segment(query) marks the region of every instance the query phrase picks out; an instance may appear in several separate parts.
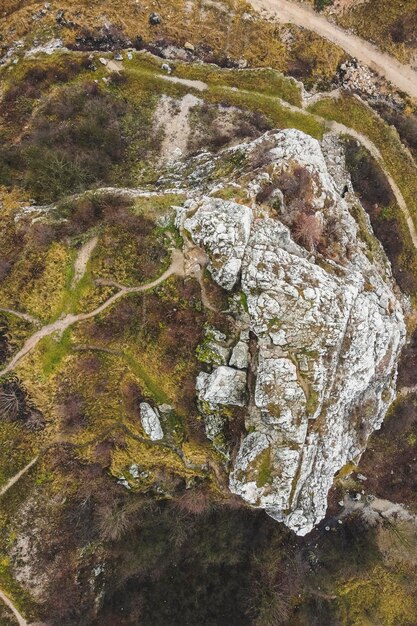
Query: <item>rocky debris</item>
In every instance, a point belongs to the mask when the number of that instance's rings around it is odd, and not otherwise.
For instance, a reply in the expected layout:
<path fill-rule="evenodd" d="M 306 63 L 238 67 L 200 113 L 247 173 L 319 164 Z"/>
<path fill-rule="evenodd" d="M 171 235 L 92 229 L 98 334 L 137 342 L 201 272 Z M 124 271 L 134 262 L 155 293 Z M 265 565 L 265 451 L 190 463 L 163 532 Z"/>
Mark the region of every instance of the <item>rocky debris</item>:
<path fill-rule="evenodd" d="M 205 430 L 207 438 L 214 442 L 217 449 L 224 454 L 227 454 L 227 450 L 224 444 L 223 439 L 223 433 L 225 425 L 225 420 L 223 416 L 217 411 L 213 411 L 205 414 L 204 419 Z"/>
<path fill-rule="evenodd" d="M 161 22 L 161 18 L 158 13 L 152 12 L 149 16 L 149 21 L 150 25 L 159 25 Z"/>
<path fill-rule="evenodd" d="M 184 45 L 184 49 L 188 51 L 189 52 L 194 52 L 195 50 L 195 46 L 189 42 L 186 42 Z"/>
<path fill-rule="evenodd" d="M 65 16 L 65 11 L 61 9 L 57 11 L 55 18 L 56 23 L 60 26 L 62 27 L 71 28 L 75 28 L 76 24 L 71 20 L 67 19 Z"/>
<path fill-rule="evenodd" d="M 243 255 L 248 241 L 252 219 L 252 212 L 250 208 L 231 201 L 224 201 L 220 199 L 206 197 L 193 207 L 194 213 L 192 217 L 185 220 L 184 229 L 189 232 L 194 242 L 204 247 L 210 259 L 208 267 L 216 282 L 226 289 L 232 289 L 238 280 L 240 273 Z"/>
<path fill-rule="evenodd" d="M 208 404 L 212 409 L 216 409 L 220 405 L 244 406 L 246 394 L 246 373 L 226 366 L 219 366 L 210 374 L 201 371 L 197 378 L 196 385 L 197 394 L 200 401 Z"/>
<path fill-rule="evenodd" d="M 145 402 L 141 402 L 140 407 L 141 421 L 143 429 L 152 441 L 155 441 L 163 439 L 164 435 L 161 425 L 158 410 L 151 407 L 151 405 Z"/>
<path fill-rule="evenodd" d="M 93 29 L 83 28 L 78 32 L 75 38 L 75 43 L 67 45 L 71 50 L 91 51 L 119 51 L 134 46 L 129 38 L 127 38 L 121 29 L 113 25 L 107 24 L 101 27 Z"/>
<path fill-rule="evenodd" d="M 358 461 L 373 430 L 379 427 L 394 396 L 398 356 L 405 339 L 405 327 L 401 302 L 392 278 L 390 267 L 381 247 L 365 244 L 372 232 L 367 221 L 360 228 L 370 228 L 366 237 L 360 237 L 351 209 L 358 200 L 342 191 L 350 185 L 348 178 L 343 182 L 344 163 L 334 146 L 328 146 L 327 156 L 336 155 L 333 169 L 339 178 L 336 183 L 329 172 L 319 142 L 301 132 L 292 129 L 271 132 L 255 141 L 232 149 L 244 155 L 246 164 L 263 149 L 262 166 L 251 172 L 246 167 L 242 180 L 253 200 L 265 183 L 283 174 L 290 175 L 299 167 L 308 172 L 305 195 L 298 200 L 307 203 L 327 233 L 331 224 L 338 225 L 331 236 L 333 248 L 338 254 L 327 258 L 307 250 L 294 240 L 290 229 L 284 222 L 288 208 L 284 200 L 279 216 L 270 214 L 266 205 L 251 207 L 219 199 L 204 197 L 200 200 L 188 200 L 178 214 L 178 221 L 195 244 L 204 248 L 210 260 L 209 268 L 215 281 L 230 290 L 239 283 L 245 298 L 250 329 L 256 338 L 251 350 L 250 375 L 255 388 L 246 389 L 246 372 L 221 365 L 210 374 L 201 372 L 197 379 L 197 394 L 206 417 L 206 428 L 213 434 L 222 427 L 217 415 L 207 427 L 207 418 L 218 406 L 230 404 L 246 407 L 246 427 L 249 434 L 244 437 L 230 473 L 230 490 L 254 506 L 260 507 L 302 536 L 310 531 L 325 515 L 328 494 L 335 473 L 350 461 Z M 242 364 L 235 353 L 228 365 Z M 248 337 L 247 333 L 238 341 L 243 343 L 248 347 Z"/>
<path fill-rule="evenodd" d="M 61 39 L 52 39 L 47 42 L 43 44 L 37 45 L 28 50 L 25 55 L 27 57 L 31 57 L 43 53 L 49 56 L 53 54 L 58 50 L 65 50 L 63 43 Z"/>
<path fill-rule="evenodd" d="M 379 85 L 380 81 L 379 77 L 375 74 L 366 66 L 360 65 L 356 59 L 351 59 L 351 60 L 342 64 L 339 69 L 339 75 L 343 88 L 352 91 L 356 91 L 368 96 L 378 96 L 380 90 Z"/>
<path fill-rule="evenodd" d="M 160 404 L 162 405 L 158 405 L 158 409 L 159 413 L 163 416 L 169 416 L 173 411 L 174 410 L 172 406 L 168 404 Z"/>

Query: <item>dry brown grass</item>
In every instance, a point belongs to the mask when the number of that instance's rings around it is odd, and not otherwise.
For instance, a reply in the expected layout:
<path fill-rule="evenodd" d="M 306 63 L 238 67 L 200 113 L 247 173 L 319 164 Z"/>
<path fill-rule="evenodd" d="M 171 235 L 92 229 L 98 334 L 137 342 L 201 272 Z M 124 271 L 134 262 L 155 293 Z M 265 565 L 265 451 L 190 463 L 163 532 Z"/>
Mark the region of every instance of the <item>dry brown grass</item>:
<path fill-rule="evenodd" d="M 116 25 L 123 29 L 127 36 L 133 39 L 139 35 L 147 42 L 161 40 L 171 40 L 181 45 L 188 41 L 197 46 L 203 46 L 220 56 L 229 56 L 234 59 L 245 58 L 253 65 L 274 67 L 282 70 L 286 64 L 286 50 L 280 39 L 279 26 L 255 19 L 247 20 L 242 17 L 249 6 L 240 0 L 223 0 L 223 2 L 207 3 L 196 1 L 190 5 L 183 0 L 167 0 L 162 3 L 152 0 L 146 3 L 115 3 L 110 0 L 93 0 L 87 3 L 83 0 L 68 0 L 65 4 L 65 18 L 74 22 L 79 28 L 61 28 L 56 23 L 55 17 L 58 9 L 62 9 L 62 3 L 52 2 L 50 11 L 43 18 L 34 21 L 32 16 L 44 5 L 32 0 L 14 1 L 10 10 L 10 3 L 3 0 L 3 5 L 7 4 L 7 10 L 1 12 L 0 27 L 0 32 L 4 33 L 4 42 L 8 45 L 17 40 L 28 36 L 33 37 L 52 27 L 56 35 L 62 37 L 68 43 L 74 42 L 77 33 L 81 27 L 91 28 L 100 27 L 105 23 Z M 161 17 L 161 23 L 155 27 L 149 24 L 149 14 L 156 11 Z"/>

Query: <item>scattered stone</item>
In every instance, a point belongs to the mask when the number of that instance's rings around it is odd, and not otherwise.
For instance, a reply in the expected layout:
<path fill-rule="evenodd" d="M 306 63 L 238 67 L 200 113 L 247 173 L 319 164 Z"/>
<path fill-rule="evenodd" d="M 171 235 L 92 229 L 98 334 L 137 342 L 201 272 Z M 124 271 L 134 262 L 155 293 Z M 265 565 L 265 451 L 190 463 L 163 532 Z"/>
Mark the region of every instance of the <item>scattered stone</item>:
<path fill-rule="evenodd" d="M 123 56 L 120 52 L 116 52 L 114 55 L 114 60 L 119 62 L 122 61 L 123 61 Z"/>
<path fill-rule="evenodd" d="M 184 49 L 190 52 L 194 52 L 195 50 L 195 46 L 189 42 L 186 42 L 184 45 Z"/>
<path fill-rule="evenodd" d="M 108 59 L 104 58 L 105 57 L 101 57 L 100 56 L 99 61 L 102 65 L 107 66 L 108 62 Z"/>
<path fill-rule="evenodd" d="M 159 415 L 157 410 L 152 408 L 149 403 L 143 402 L 140 405 L 141 422 L 144 430 L 151 440 L 155 441 L 163 439 L 164 435 L 161 425 Z"/>
<path fill-rule="evenodd" d="M 161 22 L 161 18 L 158 13 L 152 12 L 149 17 L 149 23 L 152 25 L 159 25 Z"/>
<path fill-rule="evenodd" d="M 140 474 L 139 466 L 136 464 L 132 464 L 129 468 L 129 472 L 133 479 L 138 479 Z"/>
<path fill-rule="evenodd" d="M 172 406 L 168 404 L 160 404 L 162 405 L 158 405 L 158 410 L 161 415 L 165 416 L 170 415 L 173 411 L 174 410 Z"/>
<path fill-rule="evenodd" d="M 171 74 L 172 70 L 171 66 L 169 64 L 165 63 L 164 62 L 161 66 L 161 69 L 166 72 L 168 73 L 166 74 Z"/>

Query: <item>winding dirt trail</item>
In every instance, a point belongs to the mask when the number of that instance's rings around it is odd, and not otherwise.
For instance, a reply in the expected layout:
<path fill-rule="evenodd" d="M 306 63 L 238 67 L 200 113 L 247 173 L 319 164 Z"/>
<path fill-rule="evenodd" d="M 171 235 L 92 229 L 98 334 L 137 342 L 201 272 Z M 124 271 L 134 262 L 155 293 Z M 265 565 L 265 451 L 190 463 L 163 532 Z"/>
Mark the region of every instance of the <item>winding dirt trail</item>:
<path fill-rule="evenodd" d="M 329 130 L 339 135 L 345 135 L 347 134 L 358 140 L 370 153 L 378 162 L 383 170 L 384 173 L 395 197 L 400 209 L 404 215 L 413 244 L 417 251 L 417 233 L 415 225 L 401 191 L 386 167 L 382 156 L 378 148 L 364 135 L 342 124 L 332 121 L 327 121 L 327 126 Z"/>
<path fill-rule="evenodd" d="M 412 97 L 417 99 L 417 73 L 408 66 L 404 65 L 389 55 L 380 51 L 377 47 L 355 35 L 348 33 L 322 16 L 314 12 L 310 7 L 286 0 L 249 0 L 250 4 L 258 11 L 266 11 L 269 16 L 282 22 L 294 24 L 312 31 L 335 44 L 385 78 L 397 88 Z"/>
<path fill-rule="evenodd" d="M 130 294 L 145 292 L 159 285 L 172 275 L 184 276 L 184 264 L 183 255 L 181 251 L 173 249 L 171 265 L 160 277 L 153 281 L 137 287 L 125 287 L 120 285 L 120 290 L 95 309 L 87 313 L 82 313 L 75 315 L 70 313 L 50 324 L 44 326 L 28 338 L 21 349 L 17 352 L 4 369 L 0 371 L 0 377 L 5 375 L 12 371 L 21 360 L 35 348 L 42 339 L 55 333 L 62 333 L 75 323 L 81 322 L 92 318 L 101 313 L 121 298 Z"/>
<path fill-rule="evenodd" d="M 17 622 L 20 626 L 29 626 L 29 624 L 20 613 L 6 594 L 0 590 L 0 598 L 12 612 L 16 618 Z"/>

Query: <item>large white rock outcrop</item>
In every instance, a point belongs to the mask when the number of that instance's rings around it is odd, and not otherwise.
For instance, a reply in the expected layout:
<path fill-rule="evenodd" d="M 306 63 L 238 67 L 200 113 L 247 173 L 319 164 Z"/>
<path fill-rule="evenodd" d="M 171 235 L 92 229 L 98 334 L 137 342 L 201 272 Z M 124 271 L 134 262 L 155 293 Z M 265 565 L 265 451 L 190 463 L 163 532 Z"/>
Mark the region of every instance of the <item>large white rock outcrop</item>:
<path fill-rule="evenodd" d="M 143 401 L 140 405 L 140 411 L 142 427 L 151 440 L 155 441 L 163 439 L 164 435 L 161 425 L 158 410 L 151 407 L 151 405 Z"/>
<path fill-rule="evenodd" d="M 268 134 L 264 171 L 245 176 L 245 185 L 256 194 L 265 178 L 303 166 L 311 176 L 308 203 L 325 232 L 330 223 L 339 225 L 333 231 L 332 254 L 326 258 L 298 245 L 279 216 L 269 216 L 266 207 L 248 206 L 205 197 L 193 207 L 193 215 L 183 223 L 195 243 L 204 247 L 210 258 L 213 278 L 228 290 L 239 283 L 246 300 L 250 329 L 257 337 L 257 351 L 250 364 L 255 383 L 251 390 L 247 389 L 247 434 L 243 439 L 230 476 L 230 489 L 254 506 L 263 508 L 274 518 L 283 522 L 299 534 L 306 534 L 324 517 L 334 474 L 350 461 L 357 460 L 365 448 L 370 433 L 380 426 L 389 405 L 394 398 L 397 360 L 405 337 L 405 328 L 402 309 L 386 258 L 377 242 L 370 250 L 366 242 L 371 230 L 362 238 L 347 201 L 342 197 L 328 171 L 319 142 L 298 131 L 288 130 Z M 240 400 L 244 399 L 244 371 L 220 366 L 210 374 L 199 374 L 198 396 L 212 405 L 235 401 L 233 385 Z M 262 138 L 239 149 L 246 151 L 247 159 L 266 140 Z M 231 365 L 242 367 L 244 362 L 232 357 Z"/>

